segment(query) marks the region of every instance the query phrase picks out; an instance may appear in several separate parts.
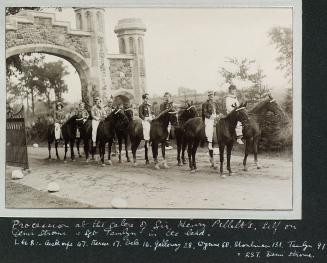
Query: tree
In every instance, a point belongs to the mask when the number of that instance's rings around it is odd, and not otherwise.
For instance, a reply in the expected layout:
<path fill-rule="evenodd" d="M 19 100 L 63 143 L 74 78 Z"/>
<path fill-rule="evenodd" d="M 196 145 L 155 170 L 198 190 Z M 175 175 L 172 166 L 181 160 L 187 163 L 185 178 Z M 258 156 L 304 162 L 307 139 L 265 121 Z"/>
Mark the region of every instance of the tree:
<path fill-rule="evenodd" d="M 263 72 L 263 70 L 259 68 L 254 69 L 256 64 L 255 60 L 253 60 L 246 58 L 241 59 L 233 58 L 228 57 L 225 62 L 233 69 L 222 67 L 219 70 L 220 75 L 224 78 L 224 82 L 228 84 L 235 84 L 242 92 L 242 94 L 239 93 L 239 97 L 243 97 L 250 102 L 256 102 L 267 96 L 270 92 L 269 88 L 264 84 L 264 80 L 266 76 Z"/>
<path fill-rule="evenodd" d="M 285 76 L 288 80 L 290 83 L 292 79 L 293 56 L 293 46 L 292 29 L 287 27 L 273 27 L 268 33 L 269 36 L 272 44 L 274 44 L 279 54 L 279 55 L 276 60 L 279 64 L 277 68 L 278 69 L 285 72 Z"/>
<path fill-rule="evenodd" d="M 284 100 L 283 104 L 285 112 L 290 116 L 292 116 L 293 104 L 293 97 L 292 90 L 290 87 L 287 91 L 287 93 Z"/>

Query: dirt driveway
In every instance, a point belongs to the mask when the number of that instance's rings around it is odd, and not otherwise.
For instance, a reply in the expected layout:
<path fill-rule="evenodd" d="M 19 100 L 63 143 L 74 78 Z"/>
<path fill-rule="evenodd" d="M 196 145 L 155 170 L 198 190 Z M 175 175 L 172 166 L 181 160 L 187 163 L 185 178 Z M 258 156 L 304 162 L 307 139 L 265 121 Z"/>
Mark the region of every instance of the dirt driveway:
<path fill-rule="evenodd" d="M 197 208 L 220 209 L 292 209 L 292 163 L 290 159 L 266 158 L 260 158 L 262 169 L 258 170 L 254 167 L 252 155 L 249 159 L 249 169 L 247 173 L 242 170 L 242 156 L 233 155 L 232 160 L 233 176 L 228 176 L 224 179 L 219 176 L 218 171 L 209 168 L 208 156 L 202 148 L 197 155 L 198 163 L 198 171 L 191 174 L 187 166 L 180 167 L 176 166 L 176 150 L 168 151 L 168 158 L 169 169 L 155 170 L 153 164 L 146 166 L 143 160 L 143 152 L 139 150 L 138 167 L 133 167 L 131 163 L 118 163 L 116 158 L 113 158 L 113 165 L 102 167 L 95 161 L 87 164 L 83 158 L 74 162 L 70 161 L 66 162 L 54 160 L 46 160 L 47 154 L 47 148 L 28 148 L 31 172 L 22 179 L 12 182 L 10 176 L 12 167 L 7 167 L 6 186 L 6 207 L 31 207 L 35 208 L 54 207 L 64 208 L 69 207 L 84 207 L 111 208 L 113 199 L 123 199 L 127 204 L 127 208 Z M 45 190 L 50 182 L 55 182 L 61 187 L 59 192 L 50 194 Z M 19 198 L 19 194 L 27 189 L 34 195 L 28 198 Z M 62 157 L 64 149 L 59 149 Z M 220 156 L 215 156 L 217 162 Z M 14 201 L 18 198 L 19 202 Z"/>

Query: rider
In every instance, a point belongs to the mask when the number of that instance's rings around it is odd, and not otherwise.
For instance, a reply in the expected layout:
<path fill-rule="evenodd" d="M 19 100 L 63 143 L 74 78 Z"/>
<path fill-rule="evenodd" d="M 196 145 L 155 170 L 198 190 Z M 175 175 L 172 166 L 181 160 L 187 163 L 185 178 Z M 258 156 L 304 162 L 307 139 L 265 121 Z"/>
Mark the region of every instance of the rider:
<path fill-rule="evenodd" d="M 144 139 L 146 144 L 149 142 L 150 138 L 150 127 L 151 127 L 150 123 L 152 119 L 152 115 L 151 108 L 150 109 L 151 104 L 149 102 L 149 94 L 146 93 L 142 95 L 143 102 L 139 107 L 139 116 L 142 120 L 143 132 Z"/>
<path fill-rule="evenodd" d="M 66 119 L 66 115 L 64 111 L 63 110 L 63 105 L 61 102 L 57 102 L 56 106 L 56 110 L 54 113 L 55 131 L 55 139 L 58 143 L 61 137 L 61 127 L 64 123 Z"/>
<path fill-rule="evenodd" d="M 111 96 L 108 100 L 108 102 L 105 108 L 106 114 L 106 116 L 109 116 L 114 109 L 113 103 L 113 99 Z"/>
<path fill-rule="evenodd" d="M 77 118 L 76 121 L 82 121 L 83 125 L 86 122 L 89 117 L 89 113 L 88 112 L 85 108 L 85 103 L 80 101 L 79 106 L 77 110 L 77 115 L 76 113 Z M 80 131 L 77 125 L 76 136 L 78 139 L 80 136 Z"/>
<path fill-rule="evenodd" d="M 169 92 L 165 92 L 163 99 L 164 101 L 160 106 L 160 112 L 164 111 L 165 110 L 171 109 L 173 106 L 172 96 Z M 173 147 L 169 145 L 169 138 L 171 127 L 171 123 L 169 122 L 167 129 L 168 135 L 166 139 L 166 149 L 172 149 Z"/>
<path fill-rule="evenodd" d="M 209 91 L 208 94 L 208 98 L 206 102 L 202 104 L 202 118 L 204 122 L 205 126 L 205 134 L 207 139 L 209 152 L 213 150 L 213 146 L 212 144 L 213 140 L 214 126 L 215 119 L 217 115 L 216 114 L 216 105 L 214 101 L 213 102 L 214 95 L 213 91 Z"/>
<path fill-rule="evenodd" d="M 230 85 L 228 89 L 228 94 L 225 99 L 226 110 L 227 114 L 231 112 L 234 108 L 239 106 L 239 102 L 236 95 L 236 86 L 234 85 Z M 237 139 L 237 143 L 242 144 L 243 144 L 242 139 L 241 141 L 242 135 L 242 124 L 239 122 L 238 122 L 235 130 L 236 132 Z"/>
<path fill-rule="evenodd" d="M 97 129 L 100 122 L 106 114 L 106 113 L 103 108 L 101 103 L 101 99 L 98 97 L 96 97 L 95 100 L 95 104 L 92 108 L 91 110 L 92 122 L 92 139 L 93 145 L 95 148 L 96 144 L 96 141 Z"/>

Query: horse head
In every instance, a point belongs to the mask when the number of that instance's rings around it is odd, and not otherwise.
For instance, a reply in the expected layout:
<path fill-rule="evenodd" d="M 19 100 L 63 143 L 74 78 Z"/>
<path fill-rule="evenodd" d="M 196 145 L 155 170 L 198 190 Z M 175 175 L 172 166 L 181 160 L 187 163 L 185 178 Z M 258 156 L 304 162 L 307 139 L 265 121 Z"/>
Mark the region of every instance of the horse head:
<path fill-rule="evenodd" d="M 281 119 L 284 120 L 285 123 L 289 121 L 288 120 L 287 117 L 285 113 L 277 101 L 269 94 L 268 96 L 267 103 L 267 109 L 272 112 L 276 115 L 280 116 Z"/>
<path fill-rule="evenodd" d="M 124 110 L 120 108 L 117 108 L 111 113 L 112 117 L 115 127 L 120 128 L 126 128 L 129 122 L 129 120 L 127 116 L 126 115 Z"/>
<path fill-rule="evenodd" d="M 181 112 L 180 116 L 179 118 L 184 121 L 188 121 L 187 120 L 198 116 L 198 113 L 196 109 L 195 105 L 188 103 L 187 102 L 187 107 L 182 109 Z"/>
<path fill-rule="evenodd" d="M 133 113 L 133 108 L 131 107 L 124 109 L 124 112 L 130 122 L 131 121 L 133 120 L 134 111 Z"/>

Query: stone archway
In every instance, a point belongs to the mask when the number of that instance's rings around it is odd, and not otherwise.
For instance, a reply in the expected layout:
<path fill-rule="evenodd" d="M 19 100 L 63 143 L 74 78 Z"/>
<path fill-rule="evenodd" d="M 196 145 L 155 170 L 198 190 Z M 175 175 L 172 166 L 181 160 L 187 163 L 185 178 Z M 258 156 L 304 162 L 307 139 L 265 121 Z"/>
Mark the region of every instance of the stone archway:
<path fill-rule="evenodd" d="M 6 49 L 6 59 L 14 55 L 25 53 L 43 53 L 52 55 L 57 56 L 66 60 L 71 63 L 78 73 L 80 78 L 81 84 L 82 94 L 82 98 L 85 102 L 89 103 L 89 99 L 88 99 L 91 88 L 91 84 L 89 82 L 91 78 L 89 66 L 85 60 L 81 55 L 74 51 L 64 47 L 48 44 L 32 44 L 28 45 L 16 46 Z"/>
<path fill-rule="evenodd" d="M 124 91 L 123 92 L 115 93 L 114 94 L 114 104 L 117 105 L 121 104 L 126 105 L 124 106 L 130 105 L 134 98 L 134 97 L 131 93 Z"/>

